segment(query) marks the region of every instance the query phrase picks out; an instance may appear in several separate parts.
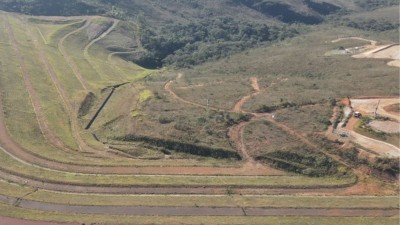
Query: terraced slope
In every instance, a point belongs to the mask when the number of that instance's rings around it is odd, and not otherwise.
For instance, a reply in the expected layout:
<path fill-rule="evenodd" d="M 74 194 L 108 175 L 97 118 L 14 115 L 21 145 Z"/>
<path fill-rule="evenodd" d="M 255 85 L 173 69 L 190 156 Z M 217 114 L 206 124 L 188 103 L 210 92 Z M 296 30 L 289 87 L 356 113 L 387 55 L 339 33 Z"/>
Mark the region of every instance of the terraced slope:
<path fill-rule="evenodd" d="M 384 222 L 388 224 L 398 224 L 396 186 L 388 184 L 383 185 L 375 179 L 364 175 L 341 159 L 319 149 L 317 145 L 294 129 L 283 123 L 273 120 L 270 113 L 248 113 L 243 105 L 264 90 L 257 78 L 244 79 L 236 87 L 244 88 L 234 95 L 232 103 L 221 107 L 210 101 L 198 102 L 184 96 L 177 89 L 187 90 L 193 87 L 186 85 L 184 75 L 169 74 L 164 71 L 149 71 L 118 57 L 121 51 L 113 52 L 114 46 L 124 35 L 119 32 L 126 22 L 102 17 L 43 18 L 29 17 L 0 12 L 2 29 L 0 33 L 0 85 L 1 89 L 0 112 L 0 216 L 26 219 L 80 223 L 143 224 L 183 224 L 187 223 L 228 224 L 233 220 L 240 224 L 265 224 L 266 215 L 271 222 L 281 221 L 294 224 L 300 219 L 311 224 L 324 221 L 328 224 L 339 221 L 343 224 Z M 330 158 L 340 173 L 331 176 L 315 177 L 304 176 L 275 169 L 262 161 L 257 161 L 245 142 L 244 132 L 251 122 L 266 121 L 317 153 Z M 196 117 L 204 113 L 214 119 L 214 130 L 204 127 L 200 134 L 210 139 L 196 142 L 181 134 L 190 133 L 190 127 L 179 121 L 169 121 L 172 106 L 193 113 L 198 122 L 196 126 L 203 126 L 204 118 Z M 119 50 L 142 51 L 140 44 L 133 38 L 125 38 L 125 43 L 134 47 L 118 46 Z M 164 118 L 147 116 L 149 107 L 166 107 Z M 98 116 L 90 129 L 84 129 L 88 122 L 98 111 Z M 79 115 L 79 108 L 85 104 L 89 105 L 86 115 Z M 158 126 L 160 133 L 152 133 L 151 126 Z M 176 133 L 162 125 L 175 126 Z M 142 123 L 148 124 L 140 130 L 134 130 Z M 107 97 L 109 101 L 98 110 Z M 153 101 L 165 102 L 156 106 Z M 353 194 L 362 195 L 357 197 L 347 196 Z M 85 96 L 96 95 L 92 99 Z M 1 222 L 10 220 L 0 218 Z"/>

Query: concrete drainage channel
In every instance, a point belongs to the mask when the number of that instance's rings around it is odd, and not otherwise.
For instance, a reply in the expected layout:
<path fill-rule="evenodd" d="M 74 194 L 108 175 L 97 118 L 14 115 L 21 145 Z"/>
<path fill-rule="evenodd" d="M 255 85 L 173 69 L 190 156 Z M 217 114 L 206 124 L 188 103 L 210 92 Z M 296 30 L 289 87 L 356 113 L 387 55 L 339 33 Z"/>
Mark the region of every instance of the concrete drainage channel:
<path fill-rule="evenodd" d="M 114 93 L 116 89 L 128 83 L 127 81 L 126 83 L 120 84 L 113 86 L 112 87 L 111 91 L 107 97 L 96 112 L 95 114 L 89 122 L 87 126 L 85 128 L 86 130 L 90 129 L 94 122 L 95 121 L 102 110 L 108 102 Z"/>

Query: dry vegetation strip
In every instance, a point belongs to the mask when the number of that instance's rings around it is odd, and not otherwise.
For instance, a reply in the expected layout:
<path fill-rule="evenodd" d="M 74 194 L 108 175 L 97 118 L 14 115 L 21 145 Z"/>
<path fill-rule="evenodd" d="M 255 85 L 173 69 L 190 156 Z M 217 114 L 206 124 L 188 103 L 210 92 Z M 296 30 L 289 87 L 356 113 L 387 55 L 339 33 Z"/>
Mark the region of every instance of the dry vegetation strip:
<path fill-rule="evenodd" d="M 267 220 L 267 224 L 275 224 L 298 225 L 300 220 L 303 224 L 318 225 L 322 224 L 329 225 L 337 225 L 335 224 L 348 225 L 360 224 L 367 225 L 383 224 L 392 225 L 398 225 L 399 219 L 395 217 L 319 217 L 295 216 L 289 217 L 275 216 L 271 216 L 267 218 L 263 216 L 243 216 L 239 217 L 235 216 L 136 216 L 122 215 L 76 214 L 72 217 L 70 213 L 53 212 L 18 208 L 3 204 L 0 203 L 0 210 L 2 215 L 17 218 L 23 218 L 31 220 L 63 221 L 68 222 L 74 222 L 78 224 L 104 223 L 113 224 L 188 224 L 231 225 L 234 220 L 235 224 L 252 225 L 265 225 Z"/>
<path fill-rule="evenodd" d="M 12 204 L 25 209 L 33 209 L 47 211 L 54 211 L 66 213 L 83 214 L 124 215 L 159 216 L 237 216 L 328 216 L 330 217 L 369 216 L 390 217 L 398 215 L 398 209 L 342 209 L 338 208 L 328 209 L 306 208 L 261 208 L 251 207 L 247 208 L 239 207 L 211 207 L 187 206 L 183 207 L 171 206 L 107 206 L 69 205 L 40 202 L 0 195 L 0 202 L 8 204 Z"/>
<path fill-rule="evenodd" d="M 304 196 L 282 195 L 187 195 L 120 195 L 116 194 L 112 195 L 88 194 L 71 193 L 50 191 L 20 185 L 3 181 L 0 180 L 0 187 L 3 195 L 14 197 L 19 197 L 24 196 L 23 198 L 28 200 L 53 203 L 76 205 L 97 205 L 120 206 L 191 206 L 208 207 L 212 206 L 225 207 L 261 207 L 280 208 L 284 207 L 291 208 L 307 208 L 311 206 L 314 208 L 339 208 L 372 209 L 394 209 L 399 208 L 398 196 Z"/>

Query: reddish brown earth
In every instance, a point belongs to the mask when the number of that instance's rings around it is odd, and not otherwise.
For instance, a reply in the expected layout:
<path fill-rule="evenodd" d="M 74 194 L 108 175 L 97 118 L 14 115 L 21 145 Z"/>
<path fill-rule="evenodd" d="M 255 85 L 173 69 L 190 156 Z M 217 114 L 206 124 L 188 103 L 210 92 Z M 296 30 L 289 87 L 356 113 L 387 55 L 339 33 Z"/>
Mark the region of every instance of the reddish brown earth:
<path fill-rule="evenodd" d="M 250 99 L 255 96 L 259 95 L 260 93 L 260 88 L 258 83 L 258 79 L 255 77 L 250 77 L 251 85 L 254 91 L 252 94 L 242 97 L 234 106 L 232 110 L 232 112 L 240 113 L 244 113 L 242 106 Z"/>
<path fill-rule="evenodd" d="M 42 221 L 26 220 L 13 218 L 5 217 L 0 217 L 0 224 L 5 225 L 82 225 L 78 223 L 66 223 L 52 222 Z"/>
<path fill-rule="evenodd" d="M 395 116 L 396 116 L 400 117 L 399 106 L 399 104 L 394 104 L 390 105 L 383 107 L 385 111 L 394 115 Z"/>

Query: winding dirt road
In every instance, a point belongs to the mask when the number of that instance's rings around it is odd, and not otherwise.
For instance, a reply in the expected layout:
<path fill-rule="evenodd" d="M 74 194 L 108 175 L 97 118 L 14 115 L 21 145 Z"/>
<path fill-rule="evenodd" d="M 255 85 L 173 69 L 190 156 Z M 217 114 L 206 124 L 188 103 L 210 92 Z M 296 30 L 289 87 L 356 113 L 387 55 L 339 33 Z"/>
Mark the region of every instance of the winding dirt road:
<path fill-rule="evenodd" d="M 291 128 L 285 125 L 278 122 L 274 119 L 270 113 L 250 113 L 254 117 L 249 121 L 245 121 L 238 124 L 232 127 L 228 131 L 228 135 L 237 151 L 248 161 L 255 162 L 254 159 L 251 158 L 246 149 L 243 137 L 243 132 L 246 126 L 251 122 L 257 120 L 266 120 L 270 122 L 279 128 L 291 135 L 296 137 L 305 144 L 309 146 L 314 150 L 323 154 L 333 159 L 337 162 L 349 168 L 352 168 L 349 164 L 345 162 L 339 157 L 328 152 L 323 150 L 316 145 L 312 143 L 306 138 L 298 132 Z M 257 78 L 251 78 L 251 84 L 255 92 L 242 98 L 241 98 L 235 106 L 235 109 L 230 112 L 234 112 L 234 110 L 239 112 L 248 113 L 241 109 L 242 105 L 248 101 L 251 97 L 260 93 L 260 89 L 259 87 Z M 204 108 L 208 106 L 206 106 L 186 100 L 180 97 L 171 89 L 171 85 L 174 81 L 168 81 L 165 86 L 165 90 L 169 92 L 172 96 L 174 98 L 180 101 L 188 104 Z M 211 109 L 219 111 L 224 111 L 224 110 L 216 108 Z"/>
<path fill-rule="evenodd" d="M 199 107 L 207 110 L 222 111 L 224 110 L 211 106 L 203 105 L 198 103 L 192 102 L 182 98 L 175 93 L 170 86 L 175 82 L 171 80 L 172 81 L 168 81 L 164 86 L 164 89 L 169 93 L 171 94 L 174 99 L 176 99 L 181 102 L 191 105 Z"/>
<path fill-rule="evenodd" d="M 259 95 L 260 93 L 260 88 L 258 84 L 258 79 L 255 77 L 250 77 L 251 85 L 254 91 L 252 94 L 242 97 L 234 106 L 232 110 L 233 112 L 240 113 L 245 113 L 242 108 L 243 105 L 249 100 L 253 97 Z"/>
<path fill-rule="evenodd" d="M 85 19 L 83 20 L 77 23 L 77 24 L 85 21 L 85 24 L 79 28 L 69 33 L 62 38 L 60 40 L 58 43 L 58 47 L 59 51 L 62 55 L 69 66 L 80 83 L 84 90 L 88 90 L 89 85 L 83 77 L 78 67 L 71 57 L 68 55 L 64 45 L 65 40 L 69 37 L 85 29 L 90 25 L 91 21 L 89 19 Z"/>
<path fill-rule="evenodd" d="M 83 51 L 84 58 L 86 59 L 86 60 L 96 72 L 98 74 L 104 74 L 101 70 L 97 69 L 97 67 L 93 64 L 92 59 L 89 53 L 89 49 L 97 42 L 101 40 L 111 33 L 116 27 L 119 23 L 120 21 L 116 19 L 113 19 L 112 22 L 111 26 L 108 27 L 101 35 L 94 39 L 89 42 L 90 43 L 86 45 Z M 119 74 L 118 72 L 117 74 L 113 74 L 114 76 Z"/>

